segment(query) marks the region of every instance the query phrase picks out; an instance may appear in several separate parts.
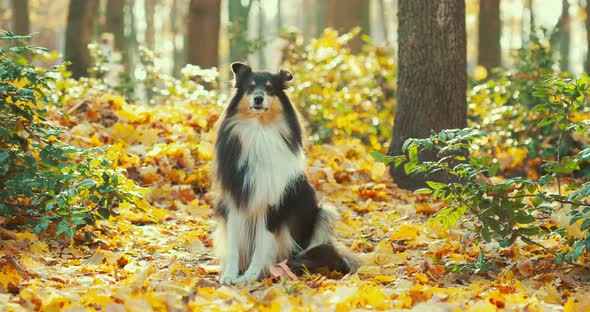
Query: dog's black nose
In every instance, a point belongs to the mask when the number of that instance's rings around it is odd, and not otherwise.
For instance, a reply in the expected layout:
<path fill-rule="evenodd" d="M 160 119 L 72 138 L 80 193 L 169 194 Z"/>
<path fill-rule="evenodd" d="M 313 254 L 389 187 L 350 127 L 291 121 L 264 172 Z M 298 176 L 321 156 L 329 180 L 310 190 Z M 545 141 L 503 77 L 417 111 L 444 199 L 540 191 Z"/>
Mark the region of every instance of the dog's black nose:
<path fill-rule="evenodd" d="M 264 99 L 264 97 L 262 96 L 258 96 L 254 97 L 254 103 L 257 105 L 263 104 L 262 103 Z"/>

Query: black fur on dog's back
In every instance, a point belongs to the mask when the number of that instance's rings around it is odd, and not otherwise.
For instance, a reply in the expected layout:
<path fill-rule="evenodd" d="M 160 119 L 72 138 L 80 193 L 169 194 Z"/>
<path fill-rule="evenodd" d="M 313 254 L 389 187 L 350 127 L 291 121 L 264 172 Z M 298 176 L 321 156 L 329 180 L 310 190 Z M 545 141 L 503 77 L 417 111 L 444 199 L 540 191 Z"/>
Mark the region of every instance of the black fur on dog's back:
<path fill-rule="evenodd" d="M 316 273 L 321 273 L 326 274 L 330 272 L 337 272 L 343 274 L 354 273 L 358 267 L 359 260 L 350 252 L 342 249 L 339 250 L 334 244 L 330 243 L 316 246 L 301 253 L 293 257 L 287 261 L 287 265 L 296 275 L 301 275 L 307 272 Z"/>

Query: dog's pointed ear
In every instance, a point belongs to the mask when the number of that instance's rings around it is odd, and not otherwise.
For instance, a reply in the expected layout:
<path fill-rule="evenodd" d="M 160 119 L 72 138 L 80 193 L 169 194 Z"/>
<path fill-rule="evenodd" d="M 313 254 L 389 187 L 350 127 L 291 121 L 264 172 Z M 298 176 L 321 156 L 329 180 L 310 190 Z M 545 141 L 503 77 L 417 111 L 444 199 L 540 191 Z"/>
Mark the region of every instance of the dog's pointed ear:
<path fill-rule="evenodd" d="M 289 81 L 293 80 L 293 74 L 289 71 L 285 69 L 280 69 L 278 74 L 280 78 L 284 81 Z"/>
<path fill-rule="evenodd" d="M 239 76 L 243 74 L 251 72 L 252 70 L 250 66 L 244 63 L 240 62 L 235 62 L 231 64 L 232 72 L 233 72 L 235 76 Z"/>

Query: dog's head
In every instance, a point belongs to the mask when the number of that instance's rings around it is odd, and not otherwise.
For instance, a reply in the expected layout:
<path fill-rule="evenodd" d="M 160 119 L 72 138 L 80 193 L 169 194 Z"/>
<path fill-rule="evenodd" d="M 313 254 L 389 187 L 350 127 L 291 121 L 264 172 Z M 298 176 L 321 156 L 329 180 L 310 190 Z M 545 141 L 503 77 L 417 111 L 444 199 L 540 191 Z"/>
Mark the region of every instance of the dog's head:
<path fill-rule="evenodd" d="M 272 105 L 280 105 L 278 95 L 284 91 L 287 87 L 287 83 L 293 79 L 293 75 L 289 71 L 282 69 L 275 74 L 268 72 L 254 72 L 248 64 L 236 62 L 231 65 L 234 76 L 234 85 L 238 90 L 242 91 L 247 107 L 250 113 L 261 114 L 273 109 Z"/>

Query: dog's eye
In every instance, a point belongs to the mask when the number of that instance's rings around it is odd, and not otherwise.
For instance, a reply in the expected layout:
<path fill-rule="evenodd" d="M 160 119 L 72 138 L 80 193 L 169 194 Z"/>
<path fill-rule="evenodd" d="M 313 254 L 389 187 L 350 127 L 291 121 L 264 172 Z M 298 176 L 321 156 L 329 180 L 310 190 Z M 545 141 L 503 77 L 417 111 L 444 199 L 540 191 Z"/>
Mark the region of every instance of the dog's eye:
<path fill-rule="evenodd" d="M 270 93 L 271 91 L 272 93 L 272 87 L 267 85 L 265 88 L 266 91 Z"/>
<path fill-rule="evenodd" d="M 248 92 L 252 92 L 254 90 L 254 86 L 250 85 L 247 89 Z"/>

